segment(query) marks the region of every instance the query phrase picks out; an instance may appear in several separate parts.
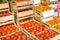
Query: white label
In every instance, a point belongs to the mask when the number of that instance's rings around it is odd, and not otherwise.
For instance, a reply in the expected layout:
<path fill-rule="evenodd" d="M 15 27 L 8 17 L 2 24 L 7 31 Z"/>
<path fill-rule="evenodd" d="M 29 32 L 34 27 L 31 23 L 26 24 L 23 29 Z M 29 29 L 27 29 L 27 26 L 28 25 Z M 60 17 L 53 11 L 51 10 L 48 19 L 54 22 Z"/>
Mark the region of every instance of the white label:
<path fill-rule="evenodd" d="M 43 18 L 44 18 L 54 15 L 54 10 L 53 9 L 48 11 L 42 12 L 43 16 Z"/>
<path fill-rule="evenodd" d="M 51 4 L 51 8 L 57 9 L 57 4 L 53 4 L 52 6 Z"/>
<path fill-rule="evenodd" d="M 57 1 L 59 0 L 50 0 L 50 2 Z"/>
<path fill-rule="evenodd" d="M 58 12 L 55 12 L 54 16 L 57 17 L 58 16 Z"/>
<path fill-rule="evenodd" d="M 49 17 L 51 18 L 43 19 L 42 18 L 42 22 L 45 22 L 53 19 L 53 17 Z"/>
<path fill-rule="evenodd" d="M 49 40 L 60 40 L 60 34 L 55 37 Z"/>
<path fill-rule="evenodd" d="M 34 4 L 40 4 L 41 2 L 41 0 L 34 0 Z"/>

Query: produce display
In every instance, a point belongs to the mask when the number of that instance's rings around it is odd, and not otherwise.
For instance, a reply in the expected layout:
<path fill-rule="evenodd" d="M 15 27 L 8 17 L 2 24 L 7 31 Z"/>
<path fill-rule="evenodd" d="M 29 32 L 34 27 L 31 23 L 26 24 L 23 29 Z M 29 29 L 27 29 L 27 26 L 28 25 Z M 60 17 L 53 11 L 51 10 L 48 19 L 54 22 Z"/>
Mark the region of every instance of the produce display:
<path fill-rule="evenodd" d="M 0 17 L 1 18 L 0 21 L 1 23 L 0 23 L 0 40 L 33 40 L 31 38 L 35 39 L 36 38 L 36 39 L 39 39 L 39 40 L 49 40 L 52 39 L 52 40 L 55 39 L 56 40 L 57 39 L 57 40 L 60 40 L 60 34 L 59 34 L 59 31 L 60 31 L 60 17 L 56 17 L 54 13 L 56 13 L 56 14 L 58 13 L 57 11 L 60 11 L 60 10 L 56 10 L 59 9 L 59 7 L 57 9 L 54 9 L 55 8 L 55 6 L 58 7 L 55 5 L 55 2 L 53 3 L 54 5 L 53 9 L 52 6 L 50 6 L 52 2 L 50 2 L 50 0 L 40 0 L 41 1 L 40 3 L 37 3 L 37 4 L 33 3 L 33 1 L 32 0 L 16 0 L 15 2 L 11 2 L 15 0 L 0 0 L 0 3 L 1 5 L 0 5 L 1 6 L 0 9 L 1 11 L 0 11 Z M 13 15 L 10 13 L 10 11 L 9 12 L 7 10 L 9 10 L 10 9 L 9 6 L 13 9 L 13 6 L 17 6 L 17 11 L 14 10 L 11 10 L 13 13 L 16 13 Z M 18 25 L 14 25 L 16 22 L 14 22 L 14 20 L 17 21 L 19 20 L 19 25 L 20 27 L 23 27 L 21 28 L 21 32 L 19 28 Z M 15 20 L 15 19 L 10 19 L 10 18 L 13 18 L 12 16 L 14 16 L 14 18 L 16 18 L 17 16 L 16 16 L 18 14 L 18 18 L 17 18 L 18 20 Z M 12 4 L 13 3 L 13 6 L 9 5 L 10 3 Z M 53 19 L 49 20 L 49 18 L 53 18 Z M 6 18 L 3 17 L 10 16 Z M 41 21 L 46 21 L 43 23 Z M 53 28 L 56 28 L 57 30 L 55 30 Z M 33 6 L 34 6 L 34 10 L 32 10 L 33 9 Z M 15 5 L 15 2 L 16 2 L 16 5 Z M 31 35 L 28 35 L 28 34 L 31 34 Z M 35 19 L 33 19 L 34 17 Z M 6 21 L 5 19 L 7 19 Z M 40 21 L 39 23 L 38 21 Z M 48 25 L 50 26 L 48 27 Z M 27 31 L 27 33 L 25 31 Z M 8 2 L 5 1 L 8 1 Z M 10 3 L 7 3 L 10 2 Z M 1 12 L 4 11 L 4 12 Z M 9 18 L 9 21 L 8 18 Z M 30 36 L 30 37 L 27 36 Z M 35 38 L 32 38 L 35 37 Z M 35 0 L 34 1 L 35 2 Z M 33 12 L 33 11 L 35 11 Z M 35 13 L 33 14 L 33 13 Z M 22 18 L 20 19 L 20 18 Z M 10 20 L 12 20 L 10 21 Z M 44 24 L 44 23 L 46 23 Z M 46 24 L 48 24 L 46 25 Z M 22 28 L 24 28 L 22 29 Z M 23 29 L 25 29 L 23 30 Z M 30 37 L 32 37 L 30 38 Z M 52 1 L 52 0 L 51 0 Z M 34 4 L 34 5 L 33 4 Z M 58 5 L 59 6 L 59 5 Z M 15 9 L 15 8 L 14 8 Z M 6 10 L 5 10 L 6 9 Z M 19 14 L 18 13 L 19 13 Z M 33 15 L 34 15 L 34 16 Z M 54 15 L 54 16 L 53 15 Z M 16 17 L 15 16 L 16 16 Z M 30 16 L 31 16 L 31 17 Z M 33 16 L 33 17 L 32 16 Z M 36 20 L 35 20 L 36 19 Z M 37 21 L 36 20 L 37 20 Z M 40 22 L 41 22 L 41 23 Z M 17 28 L 18 27 L 18 28 Z M 59 30 L 59 31 L 58 30 Z M 24 32 L 24 33 L 23 33 Z"/>
<path fill-rule="evenodd" d="M 0 12 L 0 17 L 3 17 L 11 15 L 11 13 L 7 12 Z"/>
<path fill-rule="evenodd" d="M 44 12 L 47 11 L 52 9 L 48 6 L 47 6 L 37 5 L 39 6 L 35 6 L 35 9 L 41 12 Z"/>
<path fill-rule="evenodd" d="M 1 38 L 0 40 L 32 40 L 26 36 L 26 35 L 21 32 L 16 32 L 16 33 L 10 36 L 4 37 L 6 38 Z"/>
<path fill-rule="evenodd" d="M 36 36 L 41 40 L 49 40 L 49 39 L 54 37 L 58 35 L 57 33 L 47 28 L 43 25 L 38 23 L 31 18 L 30 19 L 31 20 L 33 21 L 29 21 L 29 19 L 28 20 L 29 22 L 28 23 L 25 19 L 25 24 L 24 21 L 21 25 L 20 23 L 20 26 L 25 29 L 30 33 Z"/>
<path fill-rule="evenodd" d="M 18 29 L 13 25 L 15 24 L 7 24 L 9 25 L 0 26 L 0 36 L 3 36 L 9 34 L 13 32 L 16 32 Z"/>
<path fill-rule="evenodd" d="M 56 17 L 58 18 L 53 18 L 52 20 L 46 21 L 46 23 L 52 26 L 56 24 L 60 23 L 60 17 Z"/>

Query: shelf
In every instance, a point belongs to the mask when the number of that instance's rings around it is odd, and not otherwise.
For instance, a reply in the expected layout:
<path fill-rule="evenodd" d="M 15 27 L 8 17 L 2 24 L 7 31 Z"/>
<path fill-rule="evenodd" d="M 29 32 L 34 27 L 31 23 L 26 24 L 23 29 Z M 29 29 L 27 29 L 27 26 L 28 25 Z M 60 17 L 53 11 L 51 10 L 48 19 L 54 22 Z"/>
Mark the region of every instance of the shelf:
<path fill-rule="evenodd" d="M 31 1 L 23 1 L 25 2 L 20 1 L 22 2 L 17 2 L 17 6 L 23 6 L 33 4 Z M 7 3 L 1 3 L 0 5 L 0 9 L 5 8 L 9 8 L 9 4 Z"/>
<path fill-rule="evenodd" d="M 27 11 L 19 12 L 18 15 L 18 17 L 21 17 L 33 14 L 33 10 L 29 10 Z"/>
<path fill-rule="evenodd" d="M 0 4 L 0 9 L 7 8 L 9 7 L 8 3 L 2 3 L 4 4 Z"/>
<path fill-rule="evenodd" d="M 18 7 L 18 11 L 22 11 L 27 9 L 30 10 L 33 8 L 33 5 L 29 5 L 29 6 Z M 3 9 L 1 10 L 0 11 L 0 12 L 9 11 L 9 9 Z"/>
<path fill-rule="evenodd" d="M 17 6 L 22 6 L 26 5 L 33 4 L 33 1 L 20 1 L 22 2 L 17 2 Z"/>
<path fill-rule="evenodd" d="M 3 9 L 5 10 L 0 10 L 0 12 L 9 11 L 9 9 Z"/>
<path fill-rule="evenodd" d="M 0 26 L 1 26 L 12 23 L 15 21 L 12 20 L 7 22 L 1 23 L 0 22 Z"/>
<path fill-rule="evenodd" d="M 32 15 L 23 17 L 19 18 L 19 20 L 25 19 L 28 18 L 33 17 L 33 13 Z"/>
<path fill-rule="evenodd" d="M 0 23 L 3 22 L 5 22 L 9 20 L 13 20 L 14 19 L 13 15 L 8 16 L 0 17 Z"/>
<path fill-rule="evenodd" d="M 13 20 L 13 18 L 14 20 L 13 15 L 9 15 L 11 16 L 1 17 L 0 20 L 0 26 L 4 25 L 15 22 Z M 34 17 L 32 16 L 33 14 L 30 15 L 26 16 L 25 16 L 18 19 L 19 20 L 26 19 L 24 18 Z"/>
<path fill-rule="evenodd" d="M 18 6 L 18 10 L 26 9 L 31 8 L 33 8 L 33 5 L 27 5 L 25 6 L 21 6 L 23 7 Z"/>

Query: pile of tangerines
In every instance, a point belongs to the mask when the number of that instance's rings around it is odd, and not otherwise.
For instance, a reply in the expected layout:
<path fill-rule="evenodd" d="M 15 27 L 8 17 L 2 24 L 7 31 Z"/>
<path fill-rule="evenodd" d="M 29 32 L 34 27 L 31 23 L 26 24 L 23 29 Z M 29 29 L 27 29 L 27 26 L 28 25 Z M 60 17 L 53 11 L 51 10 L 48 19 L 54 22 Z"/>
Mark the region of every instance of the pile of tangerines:
<path fill-rule="evenodd" d="M 52 26 L 55 25 L 57 25 L 53 27 L 59 30 L 60 30 L 60 25 L 58 25 L 60 22 L 60 17 L 56 17 L 58 18 L 55 18 L 46 22 L 48 24 Z"/>
<path fill-rule="evenodd" d="M 56 25 L 56 26 L 53 27 L 57 29 L 60 31 L 60 25 Z"/>
<path fill-rule="evenodd" d="M 44 12 L 52 9 L 48 6 L 38 5 L 40 6 L 35 6 L 35 9 L 39 11 Z"/>

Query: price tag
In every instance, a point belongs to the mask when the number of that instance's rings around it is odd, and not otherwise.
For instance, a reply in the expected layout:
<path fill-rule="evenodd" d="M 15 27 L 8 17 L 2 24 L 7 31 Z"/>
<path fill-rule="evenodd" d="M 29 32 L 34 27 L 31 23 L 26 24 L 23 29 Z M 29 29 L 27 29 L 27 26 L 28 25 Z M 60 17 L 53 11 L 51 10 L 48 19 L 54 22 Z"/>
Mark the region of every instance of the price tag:
<path fill-rule="evenodd" d="M 43 12 L 42 11 L 43 17 L 43 18 L 50 17 L 48 16 L 53 16 L 54 14 L 54 10 L 52 8 L 51 10 Z"/>
<path fill-rule="evenodd" d="M 55 37 L 49 40 L 60 40 L 60 34 Z"/>

